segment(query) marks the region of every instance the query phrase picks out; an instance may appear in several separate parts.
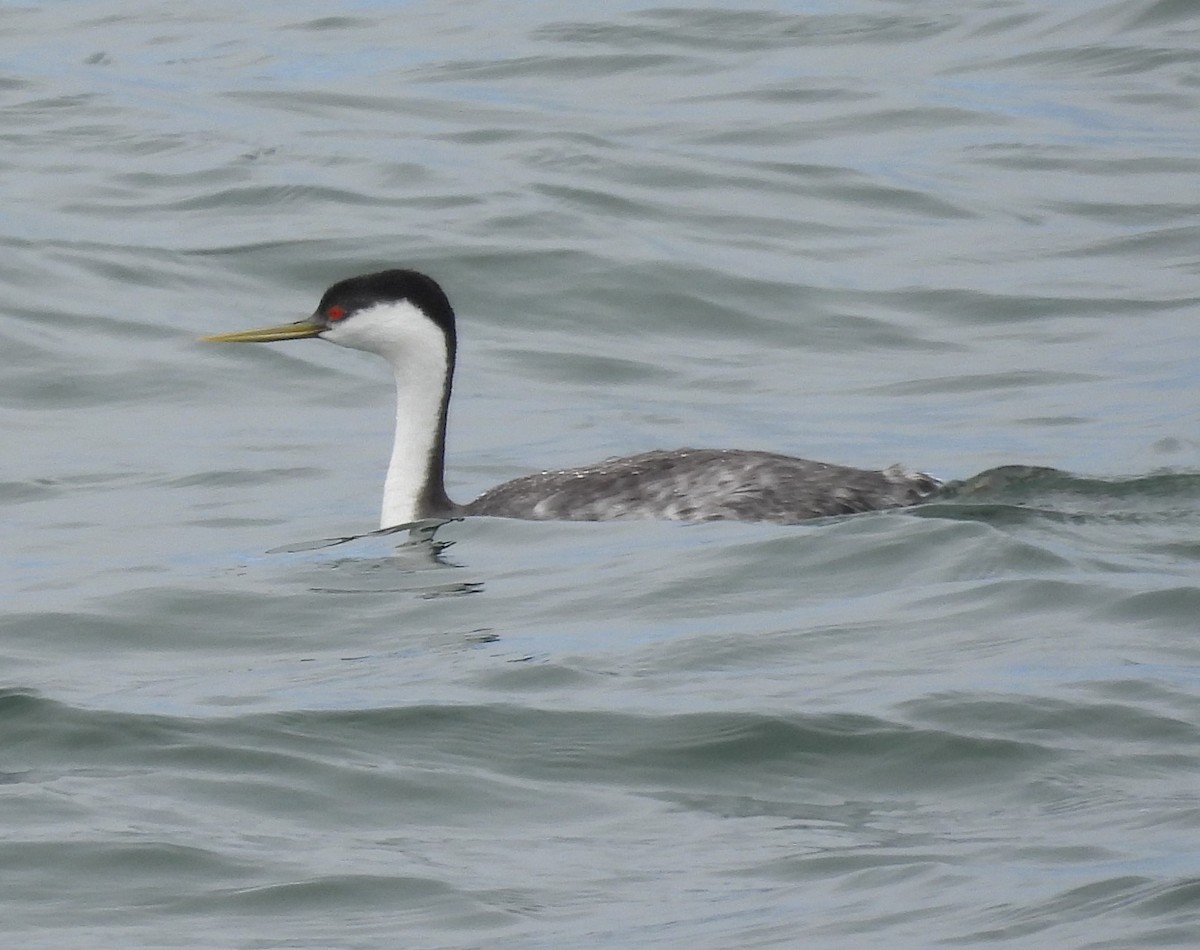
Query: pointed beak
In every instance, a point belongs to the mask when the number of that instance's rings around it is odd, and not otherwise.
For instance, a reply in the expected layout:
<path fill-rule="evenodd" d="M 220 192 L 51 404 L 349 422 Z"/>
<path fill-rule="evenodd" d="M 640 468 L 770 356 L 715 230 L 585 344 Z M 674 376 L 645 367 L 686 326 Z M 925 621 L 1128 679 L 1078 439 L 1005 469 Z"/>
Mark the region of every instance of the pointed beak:
<path fill-rule="evenodd" d="M 315 337 L 328 328 L 324 325 L 307 319 L 291 323 L 268 327 L 207 336 L 199 338 L 205 342 L 268 342 Z"/>

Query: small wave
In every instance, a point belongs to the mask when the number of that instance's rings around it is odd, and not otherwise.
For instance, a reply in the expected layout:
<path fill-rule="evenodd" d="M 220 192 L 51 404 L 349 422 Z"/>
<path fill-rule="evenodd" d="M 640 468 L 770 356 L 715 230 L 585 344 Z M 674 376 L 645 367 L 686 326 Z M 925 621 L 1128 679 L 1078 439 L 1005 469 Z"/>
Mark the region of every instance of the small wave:
<path fill-rule="evenodd" d="M 948 483 L 934 501 L 920 509 L 919 514 L 1010 521 L 1039 517 L 1064 519 L 1083 518 L 1100 518 L 1108 520 L 1152 520 L 1156 518 L 1195 517 L 1196 502 L 1200 497 L 1200 473 L 1162 472 L 1123 479 L 1106 479 L 1080 476 L 1048 467 L 1020 465 L 1006 465 L 984 471 L 968 479 Z"/>

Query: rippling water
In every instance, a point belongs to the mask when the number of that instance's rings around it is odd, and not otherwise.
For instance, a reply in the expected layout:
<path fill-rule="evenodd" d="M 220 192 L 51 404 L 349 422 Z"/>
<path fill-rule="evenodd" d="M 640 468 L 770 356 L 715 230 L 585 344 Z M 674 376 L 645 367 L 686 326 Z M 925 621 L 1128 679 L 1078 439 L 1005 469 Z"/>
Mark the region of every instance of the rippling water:
<path fill-rule="evenodd" d="M 1192 2 L 815 2 L 754 6 L 458 2 L 152 5 L 90 0 L 1 7 L 0 434 L 5 586 L 0 606 L 0 913 L 9 942 L 23 947 L 194 946 L 1192 947 L 1200 930 L 1200 439 L 1200 226 L 1200 13 Z M 460 501 L 507 477 L 655 447 L 740 445 L 871 467 L 901 461 L 961 482 L 947 498 L 919 509 L 781 527 L 753 525 L 450 523 L 431 542 L 372 535 L 393 411 L 387 368 L 368 356 L 314 343 L 209 348 L 196 336 L 302 317 L 334 279 L 395 264 L 429 270 L 457 303 L 461 341 L 447 485 Z"/>

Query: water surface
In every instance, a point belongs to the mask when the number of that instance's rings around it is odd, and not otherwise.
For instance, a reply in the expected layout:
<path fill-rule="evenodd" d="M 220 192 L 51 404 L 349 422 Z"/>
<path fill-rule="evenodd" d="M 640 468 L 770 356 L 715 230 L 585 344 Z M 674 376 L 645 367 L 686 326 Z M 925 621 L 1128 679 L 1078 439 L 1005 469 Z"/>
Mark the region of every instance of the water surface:
<path fill-rule="evenodd" d="M 1200 16 L 1189 2 L 788 3 L 777 5 L 360 2 L 162 6 L 91 0 L 0 8 L 0 163 L 4 181 L 0 281 L 0 505 L 6 534 L 0 644 L 0 910 L 10 942 L 26 947 L 891 946 L 1192 947 L 1200 924 L 1198 392 Z M 197 336 L 303 317 L 333 280 L 386 266 L 414 266 L 437 276 L 458 308 L 460 343 L 447 486 L 460 501 L 507 477 L 646 449 L 695 445 L 762 448 L 873 468 L 900 461 L 967 485 L 933 506 L 783 527 L 752 525 L 450 523 L 431 545 L 373 536 L 393 403 L 387 368 L 369 356 L 310 341 L 259 347 L 206 347 Z M 1054 472 L 970 481 L 978 472 L 1019 463 Z"/>

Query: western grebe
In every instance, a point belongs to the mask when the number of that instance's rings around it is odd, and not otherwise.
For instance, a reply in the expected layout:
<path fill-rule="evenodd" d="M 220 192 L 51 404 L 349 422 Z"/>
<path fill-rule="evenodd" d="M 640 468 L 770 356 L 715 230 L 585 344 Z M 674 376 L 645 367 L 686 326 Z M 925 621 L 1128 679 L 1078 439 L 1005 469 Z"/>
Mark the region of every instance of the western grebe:
<path fill-rule="evenodd" d="M 695 449 L 661 450 L 606 460 L 587 467 L 527 475 L 494 487 L 466 505 L 455 504 L 444 488 L 445 433 L 456 351 L 455 314 L 444 292 L 432 278 L 412 270 L 395 269 L 345 279 L 327 289 L 312 317 L 291 324 L 204 337 L 213 342 L 266 342 L 317 337 L 339 345 L 379 354 L 391 364 L 396 379 L 397 409 L 393 451 L 384 486 L 381 528 L 421 521 L 477 515 L 539 520 L 603 520 L 619 518 L 656 518 L 689 521 L 728 520 L 794 523 L 807 519 L 913 505 L 931 496 L 942 483 L 928 474 L 911 473 L 898 466 L 871 471 L 760 451 Z"/>

